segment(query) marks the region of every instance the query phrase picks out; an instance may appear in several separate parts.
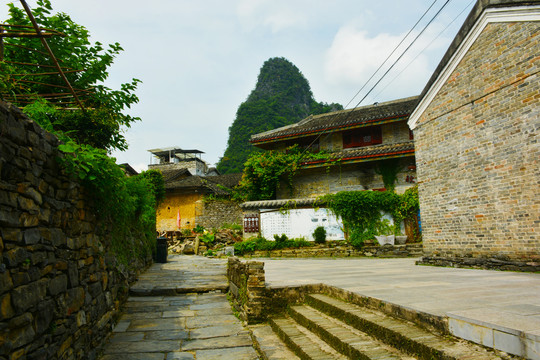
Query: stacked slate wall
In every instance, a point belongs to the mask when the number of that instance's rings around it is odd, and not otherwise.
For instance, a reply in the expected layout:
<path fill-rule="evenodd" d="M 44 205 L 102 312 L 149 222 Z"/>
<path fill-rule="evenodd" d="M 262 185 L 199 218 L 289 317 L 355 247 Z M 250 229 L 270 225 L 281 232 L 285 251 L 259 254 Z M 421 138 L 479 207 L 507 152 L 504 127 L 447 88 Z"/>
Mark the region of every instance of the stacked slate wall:
<path fill-rule="evenodd" d="M 217 199 L 215 200 L 200 200 L 196 202 L 196 225 L 200 225 L 207 229 L 220 228 L 225 224 L 235 224 L 242 225 L 243 217 L 243 212 L 239 205 L 239 203 L 234 201 Z"/>
<path fill-rule="evenodd" d="M 121 302 L 127 296 L 129 272 L 107 252 L 108 239 L 104 224 L 99 224 L 91 209 L 80 184 L 61 170 L 56 158 L 62 156 L 57 149 L 58 139 L 27 118 L 17 109 L 0 102 L 0 330 L 0 359 L 94 359 L 101 344 L 111 331 Z M 140 261 L 133 264 L 141 269 L 146 265 Z"/>
<path fill-rule="evenodd" d="M 426 263 L 459 266 L 499 266 L 504 269 L 529 270 L 540 267 L 540 191 L 540 144 L 539 140 L 540 120 L 540 41 L 539 22 L 490 23 L 488 24 L 419 119 L 414 130 L 423 238 Z"/>

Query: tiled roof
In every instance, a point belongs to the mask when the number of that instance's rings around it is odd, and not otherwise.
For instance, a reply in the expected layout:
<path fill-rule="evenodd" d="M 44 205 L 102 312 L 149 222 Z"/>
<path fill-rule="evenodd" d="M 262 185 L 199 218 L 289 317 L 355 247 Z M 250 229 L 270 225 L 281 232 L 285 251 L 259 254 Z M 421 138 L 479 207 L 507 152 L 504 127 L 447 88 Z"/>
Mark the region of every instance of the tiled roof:
<path fill-rule="evenodd" d="M 291 199 L 271 200 L 251 201 L 243 203 L 239 206 L 244 209 L 273 209 L 286 207 L 291 208 L 306 206 L 323 205 L 322 201 L 316 198 L 300 198 L 296 199 Z"/>
<path fill-rule="evenodd" d="M 408 116 L 417 104 L 418 96 L 403 99 L 345 110 L 318 115 L 308 117 L 295 124 L 290 125 L 258 134 L 252 135 L 250 141 L 255 144 L 259 142 L 278 140 L 283 138 L 306 135 L 311 135 L 330 130 L 357 126 L 370 123 Z"/>
<path fill-rule="evenodd" d="M 191 174 L 188 169 L 183 168 L 185 169 L 166 169 L 168 170 L 163 169 L 161 170 L 164 180 L 165 183 L 171 182 L 177 180 L 182 177 L 185 176 L 190 176 Z"/>
<path fill-rule="evenodd" d="M 209 181 L 211 181 L 217 184 L 224 186 L 228 188 L 232 188 L 238 185 L 241 179 L 242 175 L 242 173 L 235 173 L 233 174 L 228 174 L 213 176 L 208 176 L 204 178 L 208 180 Z"/>
<path fill-rule="evenodd" d="M 226 175 L 203 177 L 195 175 L 178 180 L 164 183 L 167 190 L 192 190 L 196 189 L 203 190 L 219 195 L 226 195 L 229 193 L 220 186 L 231 188 L 238 185 L 242 174 L 226 174 Z"/>
<path fill-rule="evenodd" d="M 374 160 L 386 157 L 395 157 L 410 154 L 414 154 L 414 143 L 412 140 L 405 142 L 370 146 L 352 149 L 346 149 L 338 152 L 330 153 L 327 159 L 307 161 L 301 164 L 304 166 L 309 167 L 318 164 L 324 164 L 329 161 L 338 160 L 349 162 L 359 161 Z"/>

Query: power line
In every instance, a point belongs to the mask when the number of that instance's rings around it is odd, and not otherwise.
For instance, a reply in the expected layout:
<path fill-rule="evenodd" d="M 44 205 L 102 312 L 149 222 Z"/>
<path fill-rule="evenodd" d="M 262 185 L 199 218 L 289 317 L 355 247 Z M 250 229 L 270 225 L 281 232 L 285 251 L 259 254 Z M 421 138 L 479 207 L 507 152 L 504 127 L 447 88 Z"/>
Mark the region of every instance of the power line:
<path fill-rule="evenodd" d="M 358 107 L 360 104 L 373 90 L 382 80 L 411 47 L 425 31 L 438 16 L 441 12 L 451 0 L 446 0 L 446 1 L 433 17 L 429 21 L 420 32 L 400 55 L 380 78 L 371 88 L 362 99 L 358 102 L 354 108 Z M 385 61 L 385 63 L 388 59 L 408 36 L 417 25 L 423 18 L 426 14 L 433 6 L 437 0 L 435 0 L 411 29 L 396 48 L 392 52 Z M 323 131 L 315 137 L 315 139 L 306 147 L 302 153 L 302 156 L 322 135 L 326 134 Z M 375 72 L 370 78 L 362 87 L 353 98 L 353 100 L 367 84 L 375 75 L 384 64 L 384 62 Z M 352 109 L 347 115 L 343 121 L 345 122 L 352 115 Z M 347 106 L 351 103 L 349 102 Z"/>
<path fill-rule="evenodd" d="M 358 91 L 353 97 L 346 105 L 345 107 L 346 109 L 349 105 L 358 95 L 377 73 L 386 63 L 390 58 L 406 39 L 411 33 L 414 29 L 431 9 L 435 4 L 438 0 L 434 0 L 432 4 L 429 7 L 418 20 L 408 32 L 402 39 L 399 43 L 392 51 L 387 57 L 384 61 L 371 76 Z"/>
<path fill-rule="evenodd" d="M 440 33 L 425 47 L 399 72 L 388 84 L 375 95 L 375 99 L 376 98 L 391 84 L 418 58 L 421 54 L 425 51 L 451 26 L 475 1 L 476 0 L 473 0 L 466 5 L 463 9 Z"/>
<path fill-rule="evenodd" d="M 397 63 L 407 52 L 417 40 L 425 31 L 451 0 L 447 0 L 443 5 L 437 12 L 424 27 L 421 31 L 401 54 L 387 70 L 382 76 L 371 88 L 361 100 L 357 104 L 355 107 L 358 107 L 363 100 L 367 97 L 384 78 L 392 69 Z"/>

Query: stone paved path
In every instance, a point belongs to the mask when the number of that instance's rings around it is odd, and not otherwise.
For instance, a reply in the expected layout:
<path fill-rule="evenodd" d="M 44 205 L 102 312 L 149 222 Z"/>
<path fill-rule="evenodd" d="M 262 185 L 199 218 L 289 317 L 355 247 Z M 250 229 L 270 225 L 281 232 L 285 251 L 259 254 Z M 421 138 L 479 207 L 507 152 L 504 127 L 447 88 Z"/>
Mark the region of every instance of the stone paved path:
<path fill-rule="evenodd" d="M 221 359 L 225 360 L 258 359 L 252 340 L 248 332 L 233 314 L 226 296 L 223 292 L 227 287 L 226 270 L 226 260 L 210 259 L 192 256 L 179 256 L 169 255 L 167 264 L 154 264 L 131 289 L 132 296 L 128 299 L 124 314 L 115 328 L 109 343 L 105 348 L 102 360 L 122 359 L 129 360 L 138 360 Z"/>

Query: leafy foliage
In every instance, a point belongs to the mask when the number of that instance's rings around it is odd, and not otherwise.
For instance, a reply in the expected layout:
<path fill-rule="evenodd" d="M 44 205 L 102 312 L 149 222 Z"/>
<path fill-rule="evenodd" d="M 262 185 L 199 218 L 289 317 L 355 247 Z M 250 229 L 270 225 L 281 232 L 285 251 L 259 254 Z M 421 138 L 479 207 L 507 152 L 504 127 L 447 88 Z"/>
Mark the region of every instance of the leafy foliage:
<path fill-rule="evenodd" d="M 377 167 L 376 172 L 381 175 L 386 189 L 393 192 L 395 189 L 395 183 L 397 179 L 397 175 L 400 171 L 399 164 L 399 159 L 390 159 L 379 162 Z"/>
<path fill-rule="evenodd" d="M 283 151 L 271 150 L 252 154 L 245 163 L 242 178 L 233 196 L 240 200 L 265 200 L 274 199 L 278 188 L 282 182 L 286 184 L 292 192 L 293 188 L 293 178 L 302 161 L 306 161 L 309 159 L 324 159 L 328 157 L 326 153 L 322 152 L 317 153 L 303 152 L 296 144 Z"/>
<path fill-rule="evenodd" d="M 40 27 L 52 29 L 62 32 L 65 36 L 54 36 L 46 40 L 65 72 L 66 77 L 74 88 L 84 90 L 82 97 L 86 111 L 74 108 L 73 100 L 62 79 L 51 67 L 53 64 L 38 38 L 5 38 L 4 62 L 0 68 L 0 92 L 3 98 L 9 98 L 11 102 L 21 107 L 32 104 L 39 98 L 38 94 L 66 94 L 55 98 L 54 104 L 39 100 L 34 106 L 27 107 L 25 111 L 30 117 L 50 123 L 58 131 L 69 133 L 70 137 L 80 143 L 88 144 L 94 147 L 110 151 L 114 149 L 123 150 L 127 149 L 127 143 L 122 133 L 123 129 L 139 119 L 124 112 L 139 100 L 134 92 L 140 80 L 136 79 L 121 85 L 119 90 L 113 90 L 101 84 L 108 78 L 108 67 L 112 65 L 114 58 L 124 49 L 117 43 L 106 46 L 98 42 L 93 44 L 89 41 L 90 35 L 87 29 L 77 24 L 65 13 L 52 14 L 51 0 L 38 0 L 33 13 Z M 32 26 L 24 10 L 8 3 L 10 18 L 4 22 L 13 25 L 21 25 Z M 40 64 L 45 66 L 32 66 L 23 64 Z"/>
<path fill-rule="evenodd" d="M 255 89 L 251 93 L 246 101 L 240 105 L 237 111 L 236 118 L 229 129 L 229 136 L 227 148 L 217 167 L 221 173 L 230 173 L 241 172 L 247 159 L 251 154 L 261 152 L 249 143 L 250 135 L 270 130 L 297 122 L 311 114 L 319 114 L 343 109 L 342 105 L 336 104 L 317 103 L 314 99 L 308 82 L 296 66 L 284 58 L 271 58 L 264 63 L 260 71 Z"/>
<path fill-rule="evenodd" d="M 115 163 L 115 159 L 108 157 L 105 150 L 93 148 L 89 145 L 80 145 L 61 134 L 64 144 L 59 145 L 59 150 L 66 154 L 60 160 L 66 170 L 70 173 L 78 177 L 88 193 L 88 198 L 93 200 L 93 207 L 99 218 L 108 224 L 115 224 L 110 230 L 112 238 L 111 248 L 121 262 L 127 263 L 134 257 L 144 257 L 151 253 L 155 246 L 155 233 L 157 194 L 164 192 L 163 180 L 159 181 L 160 173 L 150 175 L 142 174 L 127 178 L 120 167 Z M 139 244 L 132 244 L 127 240 L 136 238 Z"/>
<path fill-rule="evenodd" d="M 242 255 L 256 251 L 269 251 L 282 249 L 287 248 L 294 248 L 307 247 L 312 246 L 312 243 L 302 238 L 298 239 L 289 239 L 284 235 L 279 236 L 275 234 L 275 241 L 269 241 L 262 237 L 257 237 L 245 240 L 234 244 L 234 250 L 236 255 Z"/>
<path fill-rule="evenodd" d="M 153 169 L 142 172 L 138 175 L 146 180 L 150 183 L 152 193 L 156 200 L 156 206 L 160 204 L 165 198 L 165 194 L 164 179 L 161 171 L 157 170 L 151 170 Z"/>
<path fill-rule="evenodd" d="M 312 235 L 313 235 L 314 241 L 319 244 L 324 244 L 326 240 L 326 229 L 322 226 L 318 226 L 314 231 Z"/>
<path fill-rule="evenodd" d="M 381 192 L 375 191 L 345 191 L 334 194 L 325 195 L 320 199 L 328 205 L 326 206 L 342 219 L 346 232 L 349 233 L 349 240 L 353 246 L 358 247 L 363 246 L 365 240 L 373 239 L 375 235 L 389 233 L 387 232 L 399 233 L 399 228 L 402 221 L 409 219 L 416 214 L 419 208 L 417 188 L 415 187 L 406 191 L 402 196 L 390 191 Z M 388 220 L 384 221 L 382 218 L 382 212 L 390 213 L 393 217 L 394 223 L 393 229 L 388 228 Z"/>

